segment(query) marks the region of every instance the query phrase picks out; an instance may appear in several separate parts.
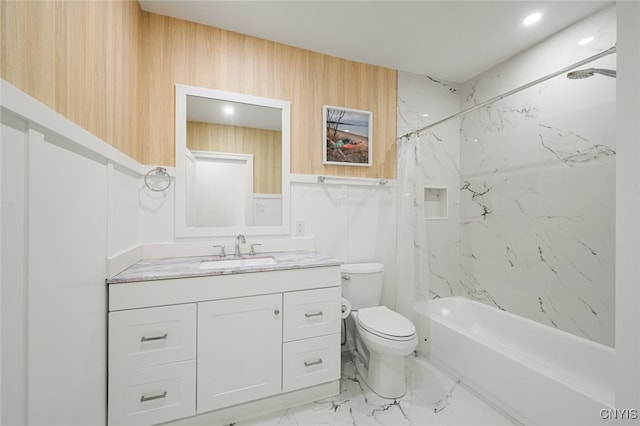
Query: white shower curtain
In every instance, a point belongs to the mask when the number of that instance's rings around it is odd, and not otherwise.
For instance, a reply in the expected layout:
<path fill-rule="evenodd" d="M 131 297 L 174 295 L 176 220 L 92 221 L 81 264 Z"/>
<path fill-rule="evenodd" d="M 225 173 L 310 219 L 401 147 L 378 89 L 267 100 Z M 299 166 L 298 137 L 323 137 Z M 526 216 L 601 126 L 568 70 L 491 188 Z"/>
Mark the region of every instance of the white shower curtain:
<path fill-rule="evenodd" d="M 397 167 L 396 172 L 397 182 L 397 259 L 396 296 L 396 310 L 414 322 L 418 331 L 420 342 L 418 348 L 419 352 L 429 336 L 428 311 L 428 303 L 429 298 L 428 277 L 427 237 L 423 211 L 425 178 L 421 162 L 425 144 L 423 140 L 426 136 L 411 135 L 397 140 Z"/>

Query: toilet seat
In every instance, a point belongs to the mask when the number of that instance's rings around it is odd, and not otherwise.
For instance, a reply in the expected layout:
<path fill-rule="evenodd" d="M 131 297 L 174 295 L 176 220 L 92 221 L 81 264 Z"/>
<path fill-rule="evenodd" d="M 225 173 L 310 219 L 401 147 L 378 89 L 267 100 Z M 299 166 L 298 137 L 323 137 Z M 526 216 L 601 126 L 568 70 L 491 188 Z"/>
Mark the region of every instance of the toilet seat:
<path fill-rule="evenodd" d="M 415 339 L 416 331 L 414 324 L 405 317 L 383 306 L 367 308 L 358 310 L 357 319 L 357 324 L 367 331 L 385 339 L 402 341 Z"/>

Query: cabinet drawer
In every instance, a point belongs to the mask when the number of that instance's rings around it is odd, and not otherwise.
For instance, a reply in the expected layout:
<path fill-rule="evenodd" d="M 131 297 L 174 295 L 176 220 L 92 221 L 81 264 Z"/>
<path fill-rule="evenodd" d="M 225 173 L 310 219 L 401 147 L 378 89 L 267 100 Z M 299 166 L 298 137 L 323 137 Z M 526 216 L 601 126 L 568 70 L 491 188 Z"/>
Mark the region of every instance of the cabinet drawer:
<path fill-rule="evenodd" d="M 133 425 L 140 426 L 160 423 L 184 417 L 195 415 L 196 369 L 196 360 L 191 360 L 177 363 L 169 364 L 113 374 L 109 375 L 108 416 L 108 426 Z"/>
<path fill-rule="evenodd" d="M 113 373 L 192 359 L 196 357 L 196 305 L 192 304 L 178 305 L 113 312 L 109 313 L 109 372 Z"/>
<path fill-rule="evenodd" d="M 292 342 L 283 344 L 283 393 L 339 379 L 340 375 L 340 333 Z"/>
<path fill-rule="evenodd" d="M 340 333 L 341 303 L 341 287 L 332 287 L 322 289 L 284 293 L 284 317 L 283 338 L 284 342 L 336 333 Z"/>

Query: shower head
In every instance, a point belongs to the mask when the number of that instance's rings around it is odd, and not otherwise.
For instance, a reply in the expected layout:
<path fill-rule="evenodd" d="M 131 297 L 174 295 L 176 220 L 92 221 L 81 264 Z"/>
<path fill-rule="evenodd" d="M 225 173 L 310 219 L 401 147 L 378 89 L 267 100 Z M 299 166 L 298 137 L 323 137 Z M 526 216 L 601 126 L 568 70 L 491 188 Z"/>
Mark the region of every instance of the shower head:
<path fill-rule="evenodd" d="M 614 70 L 595 68 L 590 68 L 588 69 L 578 70 L 567 73 L 567 78 L 572 79 L 582 79 L 593 76 L 595 73 L 615 78 L 616 76 L 616 71 Z"/>

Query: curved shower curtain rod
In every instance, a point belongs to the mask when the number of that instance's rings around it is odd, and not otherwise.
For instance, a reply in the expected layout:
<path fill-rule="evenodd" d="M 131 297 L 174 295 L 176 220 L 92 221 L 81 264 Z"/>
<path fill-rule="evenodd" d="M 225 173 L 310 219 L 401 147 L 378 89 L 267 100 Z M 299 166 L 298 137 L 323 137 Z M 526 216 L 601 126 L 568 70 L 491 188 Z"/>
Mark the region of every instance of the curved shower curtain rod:
<path fill-rule="evenodd" d="M 405 134 L 399 137 L 400 139 L 414 135 L 418 135 L 427 130 L 433 127 L 473 111 L 511 95 L 545 81 L 557 76 L 568 72 L 576 68 L 608 55 L 616 53 L 616 47 L 615 45 L 610 48 L 597 54 L 552 73 L 514 89 L 501 95 L 495 97 L 469 108 L 433 123 L 414 131 Z"/>

